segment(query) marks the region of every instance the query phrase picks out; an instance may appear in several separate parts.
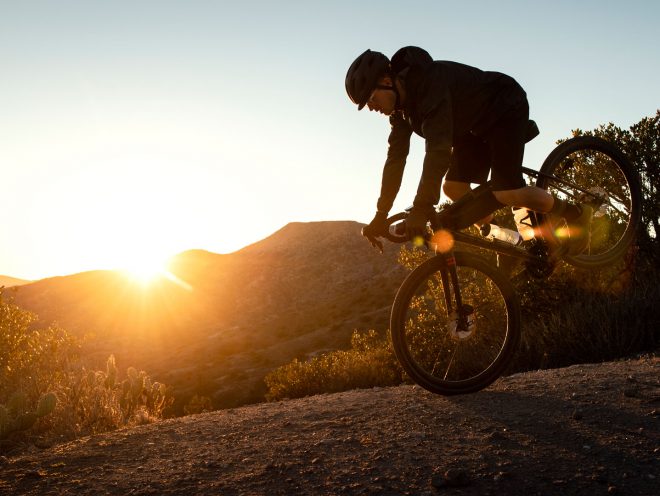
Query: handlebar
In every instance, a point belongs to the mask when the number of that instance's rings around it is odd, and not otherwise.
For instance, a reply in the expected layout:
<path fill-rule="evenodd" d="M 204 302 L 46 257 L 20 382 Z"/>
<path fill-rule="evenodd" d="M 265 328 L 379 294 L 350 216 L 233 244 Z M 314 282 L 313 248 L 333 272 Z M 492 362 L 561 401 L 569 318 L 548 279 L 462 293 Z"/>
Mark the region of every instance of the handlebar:
<path fill-rule="evenodd" d="M 406 236 L 405 227 L 405 220 L 408 215 L 408 212 L 401 212 L 388 218 L 387 221 L 389 227 L 387 233 L 383 235 L 386 239 L 394 243 L 405 243 L 410 239 Z"/>

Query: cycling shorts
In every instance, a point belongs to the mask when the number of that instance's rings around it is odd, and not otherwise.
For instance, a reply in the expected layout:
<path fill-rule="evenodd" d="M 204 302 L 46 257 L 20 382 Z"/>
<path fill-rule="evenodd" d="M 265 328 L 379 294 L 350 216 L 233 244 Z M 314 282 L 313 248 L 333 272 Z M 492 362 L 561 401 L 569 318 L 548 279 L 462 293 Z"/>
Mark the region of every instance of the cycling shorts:
<path fill-rule="evenodd" d="M 516 189 L 526 186 L 522 173 L 522 165 L 529 115 L 529 109 L 527 101 L 498 121 L 485 136 L 477 136 L 470 133 L 456 138 L 453 144 L 450 167 L 444 179 L 451 181 L 481 184 L 487 181 L 490 171 L 493 182 L 494 191 L 500 191 Z"/>

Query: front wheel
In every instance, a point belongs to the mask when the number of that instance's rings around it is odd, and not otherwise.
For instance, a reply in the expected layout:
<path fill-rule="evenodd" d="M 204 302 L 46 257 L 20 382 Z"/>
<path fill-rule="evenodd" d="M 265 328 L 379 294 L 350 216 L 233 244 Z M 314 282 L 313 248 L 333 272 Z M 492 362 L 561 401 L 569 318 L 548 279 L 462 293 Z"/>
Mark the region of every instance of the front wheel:
<path fill-rule="evenodd" d="M 578 203 L 589 203 L 595 211 L 589 230 L 587 247 L 581 254 L 574 256 L 565 256 L 564 260 L 574 266 L 584 268 L 598 267 L 608 265 L 623 255 L 631 244 L 641 219 L 641 189 L 639 177 L 630 161 L 612 144 L 599 138 L 588 136 L 582 136 L 567 140 L 554 149 L 542 165 L 536 186 L 546 190 L 555 197 Z M 553 218 L 547 215 L 540 215 L 539 222 L 550 229 L 544 230 L 560 244 L 570 242 L 571 230 L 564 220 Z"/>
<path fill-rule="evenodd" d="M 453 281 L 448 264 L 441 256 L 434 257 L 421 264 L 406 278 L 396 296 L 392 310 L 390 323 L 394 350 L 403 368 L 413 381 L 431 392 L 446 395 L 473 393 L 487 387 L 503 373 L 512 358 L 520 339 L 520 310 L 518 300 L 510 283 L 503 274 L 480 257 L 468 253 L 456 252 L 455 256 L 457 280 Z M 457 290 L 460 296 L 462 309 L 456 309 Z"/>

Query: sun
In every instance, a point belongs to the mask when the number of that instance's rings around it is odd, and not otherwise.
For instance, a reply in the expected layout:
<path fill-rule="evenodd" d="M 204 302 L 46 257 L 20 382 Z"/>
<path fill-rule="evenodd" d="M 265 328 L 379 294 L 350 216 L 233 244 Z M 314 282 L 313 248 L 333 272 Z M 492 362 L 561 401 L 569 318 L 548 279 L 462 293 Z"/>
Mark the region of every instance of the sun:
<path fill-rule="evenodd" d="M 168 265 L 169 257 L 157 256 L 152 253 L 146 253 L 142 254 L 135 254 L 128 260 L 123 263 L 121 269 L 131 280 L 144 286 L 148 286 L 162 279 L 170 278 L 170 274 L 168 270 Z"/>
<path fill-rule="evenodd" d="M 181 279 L 169 270 L 172 256 L 157 256 L 154 251 L 140 255 L 134 253 L 126 262 L 122 264 L 121 270 L 132 283 L 145 290 L 160 287 L 166 280 L 169 284 L 173 284 L 186 291 L 193 291 L 194 288 L 186 281 Z"/>
<path fill-rule="evenodd" d="M 166 272 L 165 268 L 151 263 L 137 264 L 125 267 L 122 270 L 131 280 L 145 286 L 149 285 L 155 282 L 159 279 L 165 277 Z"/>

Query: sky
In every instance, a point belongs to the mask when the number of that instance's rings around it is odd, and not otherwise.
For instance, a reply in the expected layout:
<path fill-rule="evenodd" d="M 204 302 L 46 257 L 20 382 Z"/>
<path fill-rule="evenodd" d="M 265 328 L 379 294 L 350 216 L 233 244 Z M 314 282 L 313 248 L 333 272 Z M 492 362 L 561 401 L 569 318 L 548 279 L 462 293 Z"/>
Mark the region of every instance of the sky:
<path fill-rule="evenodd" d="M 419 45 L 439 60 L 452 60 L 512 75 L 527 91 L 532 116 L 542 132 L 526 149 L 525 166 L 538 168 L 557 140 L 568 136 L 573 128 L 591 129 L 611 121 L 624 129 L 660 109 L 660 37 L 657 33 L 660 2 L 652 1 L 419 1 L 316 1 L 86 0 L 0 0 L 0 193 L 4 209 L 0 229 L 0 274 L 29 279 L 146 264 L 191 248 L 226 254 L 267 236 L 292 221 L 369 220 L 375 211 L 389 130 L 388 118 L 366 111 L 358 112 L 345 95 L 344 82 L 347 67 L 367 47 L 390 55 L 403 45 Z M 421 173 L 423 139 L 414 137 L 404 180 L 393 213 L 411 205 Z"/>

